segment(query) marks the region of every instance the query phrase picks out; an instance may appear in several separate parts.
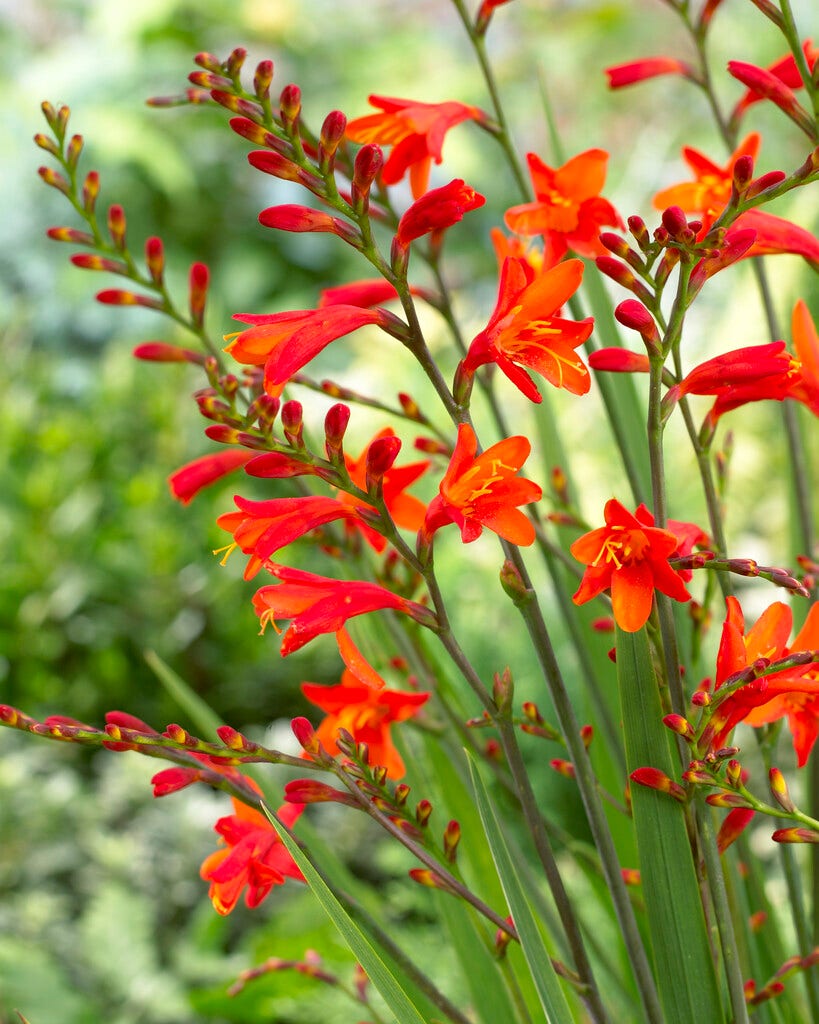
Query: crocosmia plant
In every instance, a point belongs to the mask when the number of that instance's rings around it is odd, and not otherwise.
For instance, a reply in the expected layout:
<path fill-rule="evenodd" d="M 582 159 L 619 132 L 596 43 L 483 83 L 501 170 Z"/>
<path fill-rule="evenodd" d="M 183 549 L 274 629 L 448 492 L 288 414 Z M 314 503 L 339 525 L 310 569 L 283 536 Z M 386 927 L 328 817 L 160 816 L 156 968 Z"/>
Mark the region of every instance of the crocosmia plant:
<path fill-rule="evenodd" d="M 272 240 L 295 267 L 324 251 L 312 293 L 264 290 L 265 267 L 254 272 L 258 296 L 238 302 L 202 259 L 182 274 L 160 212 L 147 240 L 134 245 L 122 197 L 109 196 L 83 154 L 82 111 L 43 102 L 41 215 L 76 267 L 105 282 L 95 295 L 112 319 L 125 307 L 149 311 L 157 325 L 133 353 L 146 382 L 174 375 L 188 424 L 205 423 L 198 450 L 186 464 L 168 463 L 165 505 L 199 503 L 206 488 L 225 496 L 196 571 L 232 580 L 217 609 L 266 650 L 271 688 L 292 664 L 289 724 L 224 719 L 217 690 L 204 697 L 184 656 L 150 662 L 179 709 L 178 722 L 145 722 L 124 706 L 91 723 L 77 719 L 69 684 L 58 707 L 0 705 L 0 726 L 63 743 L 154 758 L 153 793 L 173 821 L 183 803 L 208 796 L 213 834 L 184 882 L 198 889 L 201 914 L 245 937 L 264 925 L 266 938 L 210 973 L 225 1005 L 206 1019 L 481 1024 L 802 1024 L 819 1020 L 819 645 L 817 503 L 819 432 L 819 237 L 819 53 L 807 33 L 814 7 L 785 0 L 645 0 L 643 16 L 675 29 L 686 43 L 646 53 L 599 46 L 585 57 L 583 90 L 595 88 L 613 113 L 657 96 L 688 143 L 663 158 L 626 137 L 586 137 L 581 113 L 552 102 L 548 68 L 532 68 L 527 108 L 505 99 L 504 72 L 526 2 L 451 2 L 462 94 L 423 75 L 407 96 L 361 45 L 349 56 L 359 97 L 348 111 L 323 109 L 239 45 L 226 55 L 198 52 L 186 86 L 148 99 L 152 118 L 208 119 L 209 143 L 189 163 L 221 161 L 271 203 L 243 224 L 229 193 L 216 198 L 233 232 Z M 745 61 L 744 30 L 766 40 L 767 67 Z M 297 916 L 319 922 L 301 951 L 291 942 Z M 742 476 L 753 457 L 764 462 L 764 478 L 749 495 Z M 6 1009 L 41 1024 L 34 992 Z M 235 691 L 243 687 L 241 664 L 214 666 Z M 286 1011 L 267 1003 L 274 983 L 289 994 Z M 419 5 L 412 19 L 433 18 L 435 5 Z M 133 441 L 147 442 L 135 412 Z M 407 918 L 426 921 L 422 940 Z"/>

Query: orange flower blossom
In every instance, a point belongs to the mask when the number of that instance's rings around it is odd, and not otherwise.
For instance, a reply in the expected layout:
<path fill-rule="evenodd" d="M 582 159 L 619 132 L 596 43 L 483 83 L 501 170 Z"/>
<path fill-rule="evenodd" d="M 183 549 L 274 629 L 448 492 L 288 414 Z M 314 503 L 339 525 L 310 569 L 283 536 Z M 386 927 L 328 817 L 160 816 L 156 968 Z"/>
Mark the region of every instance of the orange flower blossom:
<path fill-rule="evenodd" d="M 468 543 L 478 538 L 484 526 L 516 545 L 530 545 L 535 539 L 534 527 L 526 515 L 517 507 L 540 499 L 543 490 L 536 483 L 516 475 L 530 453 L 531 445 L 526 437 L 514 436 L 500 441 L 478 455 L 476 434 L 469 424 L 460 424 L 455 449 L 436 496 L 429 505 L 421 533 L 428 540 L 437 529 L 451 522 L 458 524 L 463 542 Z"/>
<path fill-rule="evenodd" d="M 174 498 L 187 505 L 202 489 L 217 482 L 225 476 L 247 464 L 256 453 L 243 449 L 227 449 L 202 456 L 181 467 L 168 478 L 169 485 Z"/>
<path fill-rule="evenodd" d="M 386 185 L 397 184 L 409 171 L 412 194 L 416 200 L 427 191 L 432 161 L 441 164 L 444 138 L 449 129 L 467 120 L 484 123 L 488 116 L 478 108 L 453 101 L 438 103 L 428 103 L 400 98 L 371 95 L 368 99 L 380 112 L 354 119 L 347 124 L 346 136 L 356 143 L 370 143 L 393 146 L 392 150 L 381 172 L 381 180 Z"/>
<path fill-rule="evenodd" d="M 464 214 L 485 205 L 485 197 L 468 185 L 461 179 L 455 179 L 445 185 L 427 192 L 414 202 L 400 218 L 393 244 L 394 250 L 405 253 L 411 242 L 427 234 L 431 235 L 431 242 L 433 246 L 439 243 L 443 231 L 461 220 Z"/>
<path fill-rule="evenodd" d="M 394 523 L 401 528 L 417 531 L 423 523 L 426 507 L 420 499 L 406 493 L 406 489 L 430 468 L 429 459 L 388 469 L 381 479 L 381 489 L 384 502 Z M 346 469 L 354 485 L 364 491 L 368 488 L 367 473 L 367 457 L 372 443 L 382 438 L 395 436 L 393 429 L 388 427 L 379 431 L 356 460 L 345 452 L 344 457 Z M 345 526 L 349 532 L 359 531 L 376 552 L 382 552 L 386 546 L 386 539 L 358 516 L 354 515 L 347 519 Z M 339 501 L 355 510 L 364 509 L 375 513 L 375 509 L 352 494 L 339 492 Z"/>
<path fill-rule="evenodd" d="M 669 74 L 678 74 L 694 81 L 698 81 L 696 73 L 690 64 L 671 57 L 660 56 L 643 58 L 604 69 L 608 80 L 609 88 L 616 89 L 628 86 L 642 81 Z"/>
<path fill-rule="evenodd" d="M 792 52 L 765 68 L 791 90 L 803 88 L 804 84 Z M 750 106 L 765 99 L 765 96 L 749 88 L 736 104 L 731 116 L 732 121 L 738 120 Z M 802 48 L 808 68 L 812 73 L 819 55 L 819 49 L 814 47 L 811 39 L 807 39 L 802 43 Z"/>
<path fill-rule="evenodd" d="M 624 227 L 614 207 L 599 194 L 605 182 L 608 153 L 599 149 L 590 149 L 572 158 L 559 169 L 549 168 L 534 152 L 527 155 L 531 179 L 536 197 L 535 201 L 513 207 L 506 212 L 505 221 L 510 230 L 526 235 L 542 234 L 554 262 L 558 260 L 570 249 L 582 256 L 594 257 L 607 252 L 598 240 L 602 226 Z"/>
<path fill-rule="evenodd" d="M 797 666 L 757 678 L 729 694 L 716 708 L 703 738 L 711 750 L 724 746 L 735 726 L 741 722 L 756 727 L 787 716 L 800 768 L 804 766 L 819 733 L 819 666 L 814 663 L 805 666 Z M 715 698 L 726 681 L 761 658 L 774 662 L 800 651 L 815 651 L 819 646 L 819 605 L 812 606 L 803 626 L 789 647 L 788 640 L 792 626 L 792 613 L 787 605 L 777 601 L 768 607 L 746 634 L 742 608 L 734 597 L 727 597 L 727 613 L 722 632 L 716 667 Z"/>
<path fill-rule="evenodd" d="M 669 521 L 666 529 L 655 528 L 652 514 L 642 505 L 632 514 L 616 499 L 609 499 L 604 510 L 605 526 L 590 531 L 574 542 L 570 549 L 573 556 L 587 567 L 580 585 L 572 600 L 577 604 L 585 603 L 605 590 L 611 588 L 612 610 L 616 622 L 625 632 L 635 632 L 644 625 L 651 612 L 655 588 L 677 601 L 686 602 L 691 597 L 684 584 L 684 573 L 669 566 L 669 558 L 689 552 L 705 535 L 693 524 Z"/>
<path fill-rule="evenodd" d="M 327 713 L 316 731 L 316 738 L 330 755 L 340 752 L 337 743 L 339 729 L 345 729 L 357 743 L 366 743 L 369 749 L 369 764 L 386 768 L 388 776 L 396 781 L 405 775 L 405 765 L 391 738 L 389 726 L 415 716 L 431 694 L 427 692 L 409 692 L 386 689 L 382 679 L 380 688 L 374 688 L 371 679 L 362 680 L 351 668 L 345 668 L 339 685 L 329 686 L 306 682 L 301 687 L 304 697 Z"/>
<path fill-rule="evenodd" d="M 757 133 L 751 133 L 742 141 L 724 166 L 718 165 L 693 147 L 683 147 L 683 158 L 694 175 L 694 181 L 678 183 L 656 194 L 652 204 L 660 211 L 677 205 L 685 212 L 699 214 L 703 222 L 701 237 L 705 235 L 726 206 L 732 194 L 734 167 L 741 157 L 750 156 L 755 162 L 762 138 Z M 756 232 L 755 242 L 742 254 L 748 256 L 782 253 L 793 253 L 814 261 L 819 261 L 819 241 L 809 232 L 788 221 L 761 210 L 751 209 L 743 213 L 732 222 L 728 237 L 740 230 L 751 229 Z"/>
<path fill-rule="evenodd" d="M 213 827 L 227 845 L 208 856 L 201 866 L 200 877 L 210 882 L 209 895 L 215 909 L 220 915 L 228 915 L 234 908 L 242 892 L 246 887 L 245 902 L 250 909 L 257 907 L 266 897 L 274 885 L 283 884 L 287 876 L 304 882 L 302 874 L 287 851 L 269 820 L 260 812 L 232 797 L 234 813 L 219 819 Z M 292 827 L 304 809 L 303 805 L 285 803 L 276 812 L 286 826 Z"/>
<path fill-rule="evenodd" d="M 269 563 L 266 568 L 282 582 L 263 587 L 254 595 L 253 604 L 259 618 L 262 632 L 279 617 L 292 620 L 290 626 L 284 633 L 280 653 L 285 656 L 300 648 L 320 634 L 338 632 L 349 618 L 380 609 L 390 609 L 408 614 L 424 625 L 433 626 L 435 621 L 431 612 L 422 605 L 396 594 L 376 584 L 362 581 L 343 581 L 331 579 L 298 569 Z"/>
<path fill-rule="evenodd" d="M 250 556 L 244 575 L 245 579 L 253 578 L 276 551 L 315 529 L 338 519 L 356 519 L 358 514 L 356 507 L 326 496 L 308 496 L 252 501 L 236 495 L 234 500 L 239 511 L 226 513 L 218 517 L 216 524 L 234 536 L 234 542 L 227 547 L 225 558 L 237 547 Z"/>
<path fill-rule="evenodd" d="M 579 395 L 589 391 L 590 373 L 574 350 L 589 338 L 594 325 L 591 318 L 578 322 L 562 319 L 556 314 L 580 285 L 583 274 L 583 263 L 572 258 L 536 275 L 527 260 L 507 256 L 502 265 L 497 303 L 486 328 L 474 338 L 461 368 L 470 375 L 482 365 L 493 361 L 529 400 L 540 403 L 542 398 L 531 377 L 520 366 L 534 369 L 554 385 Z"/>
<path fill-rule="evenodd" d="M 264 387 L 267 394 L 278 397 L 288 381 L 331 342 L 365 325 L 376 324 L 388 331 L 400 331 L 400 320 L 381 308 L 370 309 L 352 305 L 334 304 L 317 309 L 289 311 L 272 314 L 235 314 L 233 318 L 251 326 L 226 338 L 231 343 L 224 349 L 240 363 L 264 367 Z"/>

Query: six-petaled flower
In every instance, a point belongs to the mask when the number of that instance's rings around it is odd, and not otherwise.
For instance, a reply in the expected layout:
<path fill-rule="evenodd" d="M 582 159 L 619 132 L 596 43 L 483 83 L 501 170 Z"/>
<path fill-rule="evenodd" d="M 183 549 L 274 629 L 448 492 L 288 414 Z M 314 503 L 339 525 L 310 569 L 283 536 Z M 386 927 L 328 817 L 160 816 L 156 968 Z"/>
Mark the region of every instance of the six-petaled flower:
<path fill-rule="evenodd" d="M 643 507 L 632 514 L 616 499 L 609 499 L 604 510 L 605 525 L 585 534 L 572 544 L 571 552 L 576 559 L 587 566 L 579 588 L 573 596 L 575 604 L 583 604 L 606 590 L 611 589 L 612 611 L 616 622 L 625 632 L 635 632 L 645 624 L 652 610 L 654 591 L 658 590 L 677 601 L 686 602 L 691 596 L 685 586 L 682 574 L 669 565 L 669 558 L 681 553 L 683 539 L 671 530 L 653 527 L 653 516 Z"/>
<path fill-rule="evenodd" d="M 343 729 L 350 733 L 356 742 L 368 744 L 369 764 L 386 768 L 388 776 L 396 781 L 405 775 L 405 765 L 391 738 L 390 726 L 415 716 L 429 697 L 430 693 L 391 690 L 384 687 L 376 688 L 361 679 L 349 669 L 344 669 L 339 686 L 327 686 L 311 683 L 302 683 L 302 692 L 309 701 L 323 710 L 327 714 L 316 730 L 316 738 L 330 755 L 337 753 L 339 730 Z"/>
<path fill-rule="evenodd" d="M 532 521 L 517 507 L 539 500 L 542 494 L 540 485 L 516 475 L 531 451 L 530 442 L 523 436 L 509 437 L 493 445 L 481 454 L 477 454 L 477 437 L 469 424 L 460 424 L 457 441 L 450 463 L 439 488 L 439 492 L 429 505 L 421 533 L 428 540 L 436 530 L 451 522 L 458 526 L 464 543 L 475 541 L 485 526 L 513 544 L 528 545 L 536 539 Z"/>
<path fill-rule="evenodd" d="M 532 401 L 541 402 L 541 395 L 531 378 L 521 367 L 525 366 L 539 373 L 555 386 L 579 395 L 585 394 L 590 388 L 590 373 L 574 349 L 587 340 L 593 329 L 592 319 L 576 322 L 558 316 L 561 308 L 579 288 L 583 274 L 583 263 L 573 258 L 536 274 L 527 260 L 507 256 L 503 263 L 497 303 L 487 326 L 472 342 L 462 365 L 463 370 L 471 374 L 482 364 L 495 363 L 514 384 Z"/>
<path fill-rule="evenodd" d="M 505 221 L 511 230 L 524 235 L 541 234 L 554 262 L 570 250 L 582 256 L 594 257 L 607 252 L 598 239 L 603 226 L 623 227 L 621 219 L 611 203 L 599 194 L 605 182 L 608 154 L 601 149 L 590 149 L 574 157 L 558 169 L 550 168 L 535 153 L 529 153 L 527 158 L 536 200 L 532 202 L 513 207 L 506 212 Z"/>
<path fill-rule="evenodd" d="M 386 185 L 396 184 L 409 172 L 413 197 L 417 199 L 427 191 L 432 161 L 438 164 L 442 163 L 442 147 L 446 133 L 453 127 L 467 120 L 486 122 L 486 114 L 478 108 L 453 101 L 430 103 L 384 96 L 371 95 L 368 100 L 373 107 L 380 108 L 380 112 L 354 119 L 348 123 L 346 133 L 348 138 L 359 143 L 373 143 L 393 146 L 392 150 L 381 172 L 381 181 Z"/>
<path fill-rule="evenodd" d="M 200 874 L 203 879 L 210 882 L 209 896 L 217 913 L 227 915 L 234 909 L 242 893 L 246 888 L 245 903 L 250 909 L 255 908 L 263 901 L 275 885 L 283 884 L 288 877 L 300 881 L 305 880 L 269 820 L 260 812 L 233 798 L 234 813 L 219 819 L 213 827 L 226 844 L 207 857 L 201 866 Z M 286 803 L 275 812 L 286 826 L 292 827 L 304 809 L 303 805 Z"/>

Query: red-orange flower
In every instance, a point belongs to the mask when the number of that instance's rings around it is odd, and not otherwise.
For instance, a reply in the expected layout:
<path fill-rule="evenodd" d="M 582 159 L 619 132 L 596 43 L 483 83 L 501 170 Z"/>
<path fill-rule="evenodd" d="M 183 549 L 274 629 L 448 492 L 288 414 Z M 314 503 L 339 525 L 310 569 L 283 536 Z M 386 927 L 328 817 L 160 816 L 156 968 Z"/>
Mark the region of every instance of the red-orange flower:
<path fill-rule="evenodd" d="M 762 676 L 736 690 L 718 705 L 709 723 L 709 744 L 713 749 L 724 745 L 735 726 L 741 722 L 756 727 L 787 716 L 800 768 L 805 764 L 819 732 L 819 668 L 815 663 Z M 813 605 L 803 626 L 789 647 L 788 640 L 792 625 L 792 614 L 789 607 L 780 602 L 770 605 L 746 634 L 743 613 L 738 601 L 731 596 L 726 599 L 727 610 L 717 659 L 716 694 L 729 678 L 763 658 L 774 662 L 796 652 L 819 649 L 819 605 Z"/>
<path fill-rule="evenodd" d="M 786 86 L 792 90 L 805 87 L 801 76 L 792 53 L 788 53 L 785 57 L 768 66 L 765 70 L 777 78 Z M 736 105 L 732 113 L 732 120 L 738 119 L 745 111 L 750 106 L 765 99 L 765 95 L 749 88 Z M 802 45 L 804 56 L 811 73 L 819 56 L 819 49 L 813 46 L 812 40 L 806 39 Z"/>
<path fill-rule="evenodd" d="M 254 577 L 276 551 L 308 533 L 332 521 L 358 518 L 357 508 L 327 496 L 308 496 L 252 501 L 237 495 L 233 497 L 239 511 L 224 514 L 217 518 L 217 525 L 234 535 L 234 543 L 229 545 L 227 554 L 237 546 L 250 557 L 244 573 L 245 580 Z"/>
<path fill-rule="evenodd" d="M 592 530 L 573 543 L 570 549 L 573 556 L 587 567 L 580 585 L 573 597 L 575 604 L 583 604 L 610 587 L 613 615 L 620 628 L 627 632 L 635 632 L 644 625 L 651 611 L 655 589 L 678 601 L 685 602 L 691 599 L 680 572 L 670 568 L 669 559 L 680 552 L 682 539 L 669 529 L 660 529 L 653 526 L 653 517 L 643 506 L 633 515 L 616 499 L 609 499 L 604 510 L 605 526 Z"/>
<path fill-rule="evenodd" d="M 564 319 L 557 315 L 564 304 L 576 291 L 582 281 L 583 265 L 580 260 L 568 260 L 536 275 L 527 260 L 507 257 L 502 266 L 497 304 L 485 329 L 475 337 L 462 364 L 463 369 L 470 374 L 483 364 L 494 362 L 515 385 L 532 401 L 541 402 L 541 396 L 531 377 L 519 367 L 525 366 L 538 372 L 556 387 L 562 387 L 574 394 L 585 394 L 590 388 L 590 373 L 574 350 L 588 338 L 593 328 L 592 319 L 577 322 Z"/>
<path fill-rule="evenodd" d="M 799 370 L 792 382 L 788 396 L 802 402 L 819 416 L 819 335 L 807 306 L 801 298 L 795 305 L 792 316 L 792 339 L 798 362 Z"/>
<path fill-rule="evenodd" d="M 270 822 L 262 813 L 233 798 L 234 813 L 219 819 L 214 827 L 227 845 L 205 858 L 200 870 L 200 876 L 210 883 L 209 896 L 218 914 L 228 915 L 233 909 L 246 886 L 245 904 L 250 908 L 255 908 L 264 900 L 274 885 L 283 884 L 287 876 L 304 882 L 302 874 L 293 861 Z M 288 827 L 292 827 L 304 809 L 303 805 L 286 803 L 276 813 Z"/>
<path fill-rule="evenodd" d="M 649 57 L 606 68 L 605 73 L 609 80 L 608 84 L 611 89 L 617 89 L 649 79 L 668 74 L 677 74 L 695 81 L 697 77 L 691 65 L 687 63 L 671 57 Z"/>
<path fill-rule="evenodd" d="M 390 733 L 390 726 L 414 716 L 431 695 L 426 692 L 406 692 L 374 687 L 358 678 L 350 669 L 344 669 L 339 686 L 327 686 L 311 683 L 302 683 L 302 692 L 307 699 L 327 713 L 316 731 L 316 738 L 331 755 L 338 752 L 337 742 L 339 730 L 344 729 L 351 734 L 356 742 L 368 744 L 370 765 L 386 767 L 388 776 L 396 781 L 405 775 L 405 765 L 393 743 Z"/>
<path fill-rule="evenodd" d="M 725 208 L 732 194 L 734 167 L 741 157 L 750 156 L 755 162 L 761 140 L 759 133 L 751 133 L 742 141 L 724 166 L 718 165 L 694 148 L 683 147 L 683 158 L 694 174 L 695 181 L 679 183 L 656 194 L 653 200 L 654 207 L 662 211 L 672 206 L 678 206 L 685 212 L 698 214 L 704 222 L 700 237 L 704 236 Z M 737 217 L 731 225 L 731 233 L 750 228 L 756 232 L 756 239 L 743 255 L 752 256 L 781 253 L 794 253 L 812 261 L 819 261 L 819 241 L 809 232 L 790 222 L 759 209 L 751 209 Z"/>
<path fill-rule="evenodd" d="M 528 545 L 535 540 L 534 527 L 526 515 L 517 507 L 540 499 L 543 490 L 534 482 L 516 475 L 530 453 L 531 447 L 526 437 L 516 436 L 504 439 L 478 455 L 476 434 L 469 424 L 460 424 L 458 431 L 457 443 L 448 468 L 440 485 L 439 494 L 430 502 L 422 530 L 427 539 L 439 528 L 451 522 L 459 526 L 464 543 L 475 541 L 485 526 L 513 544 Z"/>
<path fill-rule="evenodd" d="M 246 449 L 234 448 L 207 454 L 179 468 L 169 479 L 169 485 L 173 496 L 184 504 L 188 504 L 202 489 L 220 480 L 225 476 L 247 464 L 257 453 Z"/>
<path fill-rule="evenodd" d="M 461 179 L 455 179 L 446 185 L 426 192 L 407 209 L 400 219 L 394 241 L 399 250 L 406 250 L 412 241 L 427 234 L 432 234 L 434 242 L 442 231 L 452 226 L 463 218 L 464 214 L 485 205 L 485 197 L 478 193 Z"/>
<path fill-rule="evenodd" d="M 351 617 L 382 609 L 390 609 L 408 614 L 423 624 L 431 625 L 433 621 L 430 611 L 417 603 L 395 594 L 376 584 L 362 581 L 339 581 L 297 569 L 279 565 L 267 565 L 268 570 L 282 582 L 263 587 L 254 595 L 253 604 L 260 619 L 261 632 L 277 618 L 291 619 L 291 624 L 282 637 L 281 652 L 284 657 L 298 649 L 321 633 L 338 632 Z"/>
<path fill-rule="evenodd" d="M 380 308 L 370 309 L 349 305 L 335 304 L 312 310 L 298 310 L 266 315 L 235 314 L 233 318 L 251 326 L 233 336 L 226 349 L 239 363 L 264 367 L 264 389 L 270 396 L 278 397 L 289 379 L 333 341 L 365 325 L 378 324 L 382 327 L 395 324 L 395 318 Z"/>
<path fill-rule="evenodd" d="M 354 142 L 393 146 L 392 151 L 381 172 L 381 179 L 385 185 L 397 184 L 409 170 L 412 196 L 417 199 L 427 190 L 432 160 L 441 164 L 444 138 L 449 129 L 469 119 L 482 123 L 488 116 L 478 108 L 453 101 L 438 103 L 429 103 L 399 98 L 371 95 L 368 102 L 382 112 L 354 119 L 347 124 L 346 135 Z"/>
<path fill-rule="evenodd" d="M 534 152 L 527 155 L 530 173 L 536 197 L 536 201 L 514 207 L 507 211 L 504 220 L 510 229 L 521 234 L 542 234 L 556 261 L 570 249 L 582 256 L 594 257 L 607 252 L 598 240 L 602 226 L 624 227 L 621 219 L 612 205 L 599 194 L 605 182 L 608 153 L 599 149 L 591 149 L 572 158 L 559 169 L 549 168 Z"/>
<path fill-rule="evenodd" d="M 381 489 L 384 502 L 394 523 L 401 528 L 417 531 L 423 523 L 426 506 L 420 499 L 406 493 L 406 489 L 425 473 L 430 466 L 429 459 L 400 466 L 392 466 L 381 478 Z M 392 428 L 387 427 L 376 434 L 356 460 L 345 452 L 344 457 L 347 471 L 353 483 L 362 490 L 366 491 L 368 486 L 367 477 L 368 454 L 372 443 L 382 438 L 396 436 Z M 387 543 L 385 538 L 371 527 L 366 521 L 357 516 L 349 518 L 346 524 L 349 531 L 359 531 L 377 552 L 383 551 Z M 340 491 L 339 501 L 355 510 L 364 509 L 375 511 L 371 506 L 352 495 Z"/>

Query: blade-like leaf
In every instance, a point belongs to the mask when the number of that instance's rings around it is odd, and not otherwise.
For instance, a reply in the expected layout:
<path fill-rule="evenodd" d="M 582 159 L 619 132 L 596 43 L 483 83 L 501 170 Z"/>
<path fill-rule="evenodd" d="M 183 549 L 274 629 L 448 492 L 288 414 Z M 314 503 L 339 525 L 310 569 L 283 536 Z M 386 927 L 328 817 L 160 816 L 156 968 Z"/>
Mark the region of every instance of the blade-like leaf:
<path fill-rule="evenodd" d="M 532 912 L 524 889 L 500 827 L 488 794 L 474 762 L 470 756 L 470 770 L 477 803 L 484 830 L 521 944 L 528 965 L 548 1024 L 572 1024 L 573 1017 L 537 924 Z"/>
<path fill-rule="evenodd" d="M 712 960 L 682 804 L 665 794 L 639 785 L 631 786 L 631 795 L 643 890 L 654 957 L 657 985 L 667 1024 L 700 1024 L 704 1021 L 720 1024 L 725 1020 Z M 636 633 L 623 632 L 618 626 L 616 635 L 618 680 L 629 772 L 644 766 L 654 767 L 672 778 L 677 774 L 668 744 L 668 731 L 662 722 L 663 714 L 645 627 Z"/>
<path fill-rule="evenodd" d="M 391 971 L 367 936 L 356 924 L 323 880 L 308 858 L 294 841 L 285 827 L 267 807 L 263 805 L 264 810 L 288 851 L 301 871 L 312 891 L 375 987 L 384 999 L 399 1024 L 425 1024 L 424 1018 L 408 994 L 401 978 Z"/>

